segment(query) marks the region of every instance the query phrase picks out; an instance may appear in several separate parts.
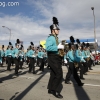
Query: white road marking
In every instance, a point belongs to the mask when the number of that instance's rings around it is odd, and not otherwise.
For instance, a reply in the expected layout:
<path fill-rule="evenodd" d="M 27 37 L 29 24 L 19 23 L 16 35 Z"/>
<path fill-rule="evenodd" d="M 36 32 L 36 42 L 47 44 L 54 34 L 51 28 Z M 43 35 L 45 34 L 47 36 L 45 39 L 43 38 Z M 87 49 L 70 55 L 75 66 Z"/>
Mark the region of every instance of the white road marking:
<path fill-rule="evenodd" d="M 23 77 L 29 79 L 36 79 L 34 77 L 22 76 L 19 77 Z"/>
<path fill-rule="evenodd" d="M 88 84 L 83 84 L 85 85 L 97 87 L 100 87 L 100 85 Z"/>

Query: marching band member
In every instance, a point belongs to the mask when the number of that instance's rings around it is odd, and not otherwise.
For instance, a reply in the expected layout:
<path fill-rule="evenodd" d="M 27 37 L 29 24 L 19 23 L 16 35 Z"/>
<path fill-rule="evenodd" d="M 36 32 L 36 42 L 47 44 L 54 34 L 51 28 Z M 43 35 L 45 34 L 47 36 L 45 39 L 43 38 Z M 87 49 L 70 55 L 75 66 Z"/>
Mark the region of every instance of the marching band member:
<path fill-rule="evenodd" d="M 89 43 L 87 43 L 85 48 L 85 52 L 84 50 L 85 54 L 86 58 L 87 57 L 86 59 L 89 71 L 90 70 L 94 70 L 92 69 L 91 68 L 91 63 L 90 54 L 89 47 Z"/>
<path fill-rule="evenodd" d="M 1 59 L 1 64 L 3 67 L 3 63 L 5 60 L 5 54 L 4 45 L 2 45 L 1 56 L 2 61 Z"/>
<path fill-rule="evenodd" d="M 19 76 L 18 75 L 19 65 L 19 48 L 20 40 L 18 38 L 15 44 L 15 49 L 13 49 L 13 55 L 15 66 L 15 75 Z"/>
<path fill-rule="evenodd" d="M 59 45 L 58 37 L 57 37 L 59 33 L 58 22 L 57 18 L 55 17 L 53 17 L 53 25 L 50 26 L 51 33 L 50 36 L 49 35 L 46 41 L 46 48 L 48 59 L 48 65 L 49 65 L 51 70 L 50 74 L 50 78 L 48 83 L 48 87 L 46 88 L 48 88 L 48 92 L 49 94 L 53 94 L 55 97 L 59 98 L 63 98 L 63 96 L 59 93 L 62 91 L 58 89 L 61 87 L 63 75 L 62 68 L 62 58 L 59 53 L 58 48 L 59 47 L 61 46 L 63 50 L 64 48 L 64 46 L 63 45 Z"/>
<path fill-rule="evenodd" d="M 89 56 L 88 64 L 89 70 L 94 70 L 90 67 L 92 66 L 91 60 L 91 56 L 90 52 L 89 43 L 87 43 L 87 56 Z"/>
<path fill-rule="evenodd" d="M 36 60 L 37 58 L 36 66 L 40 67 L 40 58 L 38 57 L 40 50 L 38 46 L 36 53 L 37 51 L 37 55 Z M 39 68 L 39 70 L 40 70 L 40 69 Z"/>
<path fill-rule="evenodd" d="M 28 48 L 26 53 L 25 54 L 25 60 L 27 65 L 29 65 L 29 60 L 28 53 L 30 49 L 31 48 Z"/>
<path fill-rule="evenodd" d="M 92 51 L 90 51 L 90 55 L 91 61 L 91 67 L 92 65 L 95 66 L 95 58 L 93 54 L 92 55 Z"/>
<path fill-rule="evenodd" d="M 29 68 L 30 66 L 30 60 L 29 53 L 31 49 L 31 45 L 30 47 L 29 45 L 28 50 L 26 54 L 27 56 L 27 62 Z M 29 71 L 29 73 L 30 73 L 30 72 Z"/>
<path fill-rule="evenodd" d="M 79 39 L 76 39 L 77 43 L 76 45 L 75 56 L 75 61 L 77 62 L 78 66 L 80 69 L 80 79 L 84 79 L 83 80 L 86 78 L 83 78 L 84 68 L 83 64 L 82 63 L 82 62 L 86 62 L 83 57 L 82 55 L 80 43 Z"/>
<path fill-rule="evenodd" d="M 35 56 L 36 58 L 35 53 L 34 46 L 32 42 L 31 43 L 31 47 L 30 45 L 31 48 L 28 52 L 28 56 L 30 61 L 29 66 L 29 72 L 30 74 L 33 68 L 33 74 L 36 74 L 35 69 L 35 65 L 34 67 L 35 61 Z"/>
<path fill-rule="evenodd" d="M 20 51 L 19 58 L 19 68 L 22 69 L 24 68 L 22 68 L 24 60 L 24 55 L 25 57 L 24 52 L 23 46 L 22 44 L 19 50 L 20 50 L 19 53 Z"/>
<path fill-rule="evenodd" d="M 43 53 L 44 51 L 44 65 L 47 66 L 47 53 L 45 49 L 44 49 Z"/>
<path fill-rule="evenodd" d="M 12 57 L 11 64 L 13 67 L 14 61 L 13 56 Z M 14 50 L 13 45 L 11 49 L 13 53 L 13 48 Z"/>
<path fill-rule="evenodd" d="M 69 50 L 67 54 L 68 62 L 69 66 L 68 71 L 66 75 L 65 84 L 71 84 L 70 81 L 71 74 L 73 74 L 73 76 L 78 85 L 79 86 L 83 86 L 83 84 L 80 79 L 77 73 L 77 70 L 76 70 L 74 62 L 76 62 L 75 59 L 75 54 L 74 49 L 75 51 L 74 43 L 75 41 L 73 37 L 71 35 L 70 39 L 71 43 L 69 43 Z"/>
<path fill-rule="evenodd" d="M 83 41 L 81 48 L 82 57 L 85 59 L 85 62 L 82 63 L 84 67 L 84 75 L 87 75 L 88 67 L 87 62 L 86 58 L 87 60 L 87 56 L 85 54 L 86 47 L 84 42 Z"/>
<path fill-rule="evenodd" d="M 2 65 L 2 61 L 1 50 L 0 51 L 0 65 Z"/>
<path fill-rule="evenodd" d="M 39 64 L 40 69 L 38 69 L 44 71 L 44 53 L 42 48 L 41 48 L 38 53 L 38 57 L 40 65 Z"/>
<path fill-rule="evenodd" d="M 67 50 L 64 56 L 64 63 L 67 68 L 68 71 L 68 66 L 67 55 Z"/>
<path fill-rule="evenodd" d="M 7 70 L 10 71 L 11 69 L 10 70 L 12 59 L 12 49 L 11 51 L 12 45 L 10 41 L 8 47 L 9 48 L 5 51 L 5 55 L 7 62 Z"/>

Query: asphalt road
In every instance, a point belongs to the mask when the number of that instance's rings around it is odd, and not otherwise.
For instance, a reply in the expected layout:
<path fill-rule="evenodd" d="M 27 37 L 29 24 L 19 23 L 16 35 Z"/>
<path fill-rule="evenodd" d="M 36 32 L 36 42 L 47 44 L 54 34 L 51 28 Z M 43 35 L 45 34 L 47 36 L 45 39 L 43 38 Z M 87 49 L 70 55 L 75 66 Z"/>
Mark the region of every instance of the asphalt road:
<path fill-rule="evenodd" d="M 2 80 L 2 83 L 0 83 L 0 100 L 58 100 L 58 98 L 56 98 L 52 95 L 47 93 L 47 86 L 50 74 L 50 69 L 49 71 L 46 67 L 45 70 L 45 72 L 38 71 L 38 69 L 40 68 L 36 67 L 37 71 L 37 74 L 35 75 L 31 73 L 31 74 L 28 73 L 28 69 L 27 65 L 24 65 L 23 70 L 20 69 L 19 71 L 19 75 L 18 77 L 14 76 L 14 66 L 11 67 L 12 70 L 10 71 L 6 71 L 6 67 L 0 67 L 0 80 Z M 86 80 L 82 80 L 83 83 L 85 83 L 83 87 L 80 87 L 78 86 L 72 76 L 71 79 L 71 83 L 73 84 L 65 84 L 63 80 L 63 88 L 61 94 L 63 95 L 63 99 L 61 100 L 100 100 L 100 65 L 96 65 L 95 67 L 91 67 L 94 69 L 89 71 L 91 72 L 88 72 L 88 75 L 84 75 L 85 79 Z M 65 78 L 67 71 L 67 69 L 64 65 L 63 67 L 63 78 Z"/>

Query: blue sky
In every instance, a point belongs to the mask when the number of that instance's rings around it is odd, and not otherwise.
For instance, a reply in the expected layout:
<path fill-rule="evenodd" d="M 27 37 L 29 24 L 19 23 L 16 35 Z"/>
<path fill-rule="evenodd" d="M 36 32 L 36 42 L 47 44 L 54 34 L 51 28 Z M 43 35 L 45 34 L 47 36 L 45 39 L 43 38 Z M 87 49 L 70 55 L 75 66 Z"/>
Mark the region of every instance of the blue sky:
<path fill-rule="evenodd" d="M 1 35 L 0 44 L 8 45 L 9 37 L 10 36 L 9 31 L 1 26 L 5 26 L 11 29 L 11 42 L 14 44 L 17 38 L 18 38 L 24 42 L 25 47 L 29 46 L 31 41 L 33 41 L 35 45 L 38 45 L 40 40 L 45 40 L 50 33 L 50 31 L 49 27 L 52 23 L 52 17 L 54 16 L 58 18 L 60 26 L 59 26 L 61 30 L 60 31 L 59 36 L 60 40 L 64 39 L 68 40 L 71 35 L 73 35 L 75 39 L 80 38 L 78 39 L 94 38 L 94 34 L 93 12 L 91 9 L 92 5 L 94 7 L 94 11 L 96 20 L 96 35 L 97 37 L 99 45 L 100 43 L 100 15 L 99 10 L 100 8 L 99 3 L 100 5 L 100 0 L 83 0 L 85 1 L 79 0 L 0 0 L 0 33 Z M 3 7 L 2 4 L 4 1 L 7 5 L 8 2 L 18 2 L 19 4 L 19 6 L 7 6 Z"/>

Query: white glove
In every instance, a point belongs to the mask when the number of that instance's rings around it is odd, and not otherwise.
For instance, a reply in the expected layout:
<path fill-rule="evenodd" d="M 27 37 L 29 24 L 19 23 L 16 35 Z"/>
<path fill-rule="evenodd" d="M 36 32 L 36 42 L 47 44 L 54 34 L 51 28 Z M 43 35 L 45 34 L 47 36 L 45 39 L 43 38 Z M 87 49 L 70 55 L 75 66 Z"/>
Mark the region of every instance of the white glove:
<path fill-rule="evenodd" d="M 67 60 L 65 59 L 64 58 L 64 63 L 67 64 Z"/>
<path fill-rule="evenodd" d="M 86 56 L 89 57 L 91 56 Z"/>
<path fill-rule="evenodd" d="M 81 62 L 87 62 L 83 59 L 81 59 Z"/>
<path fill-rule="evenodd" d="M 12 55 L 10 52 L 9 55 Z"/>
<path fill-rule="evenodd" d="M 31 56 L 34 57 L 35 57 L 35 55 Z"/>
<path fill-rule="evenodd" d="M 16 53 L 15 56 L 16 57 L 17 57 Z"/>
<path fill-rule="evenodd" d="M 58 49 L 64 49 L 64 45 L 59 44 L 58 47 Z"/>

